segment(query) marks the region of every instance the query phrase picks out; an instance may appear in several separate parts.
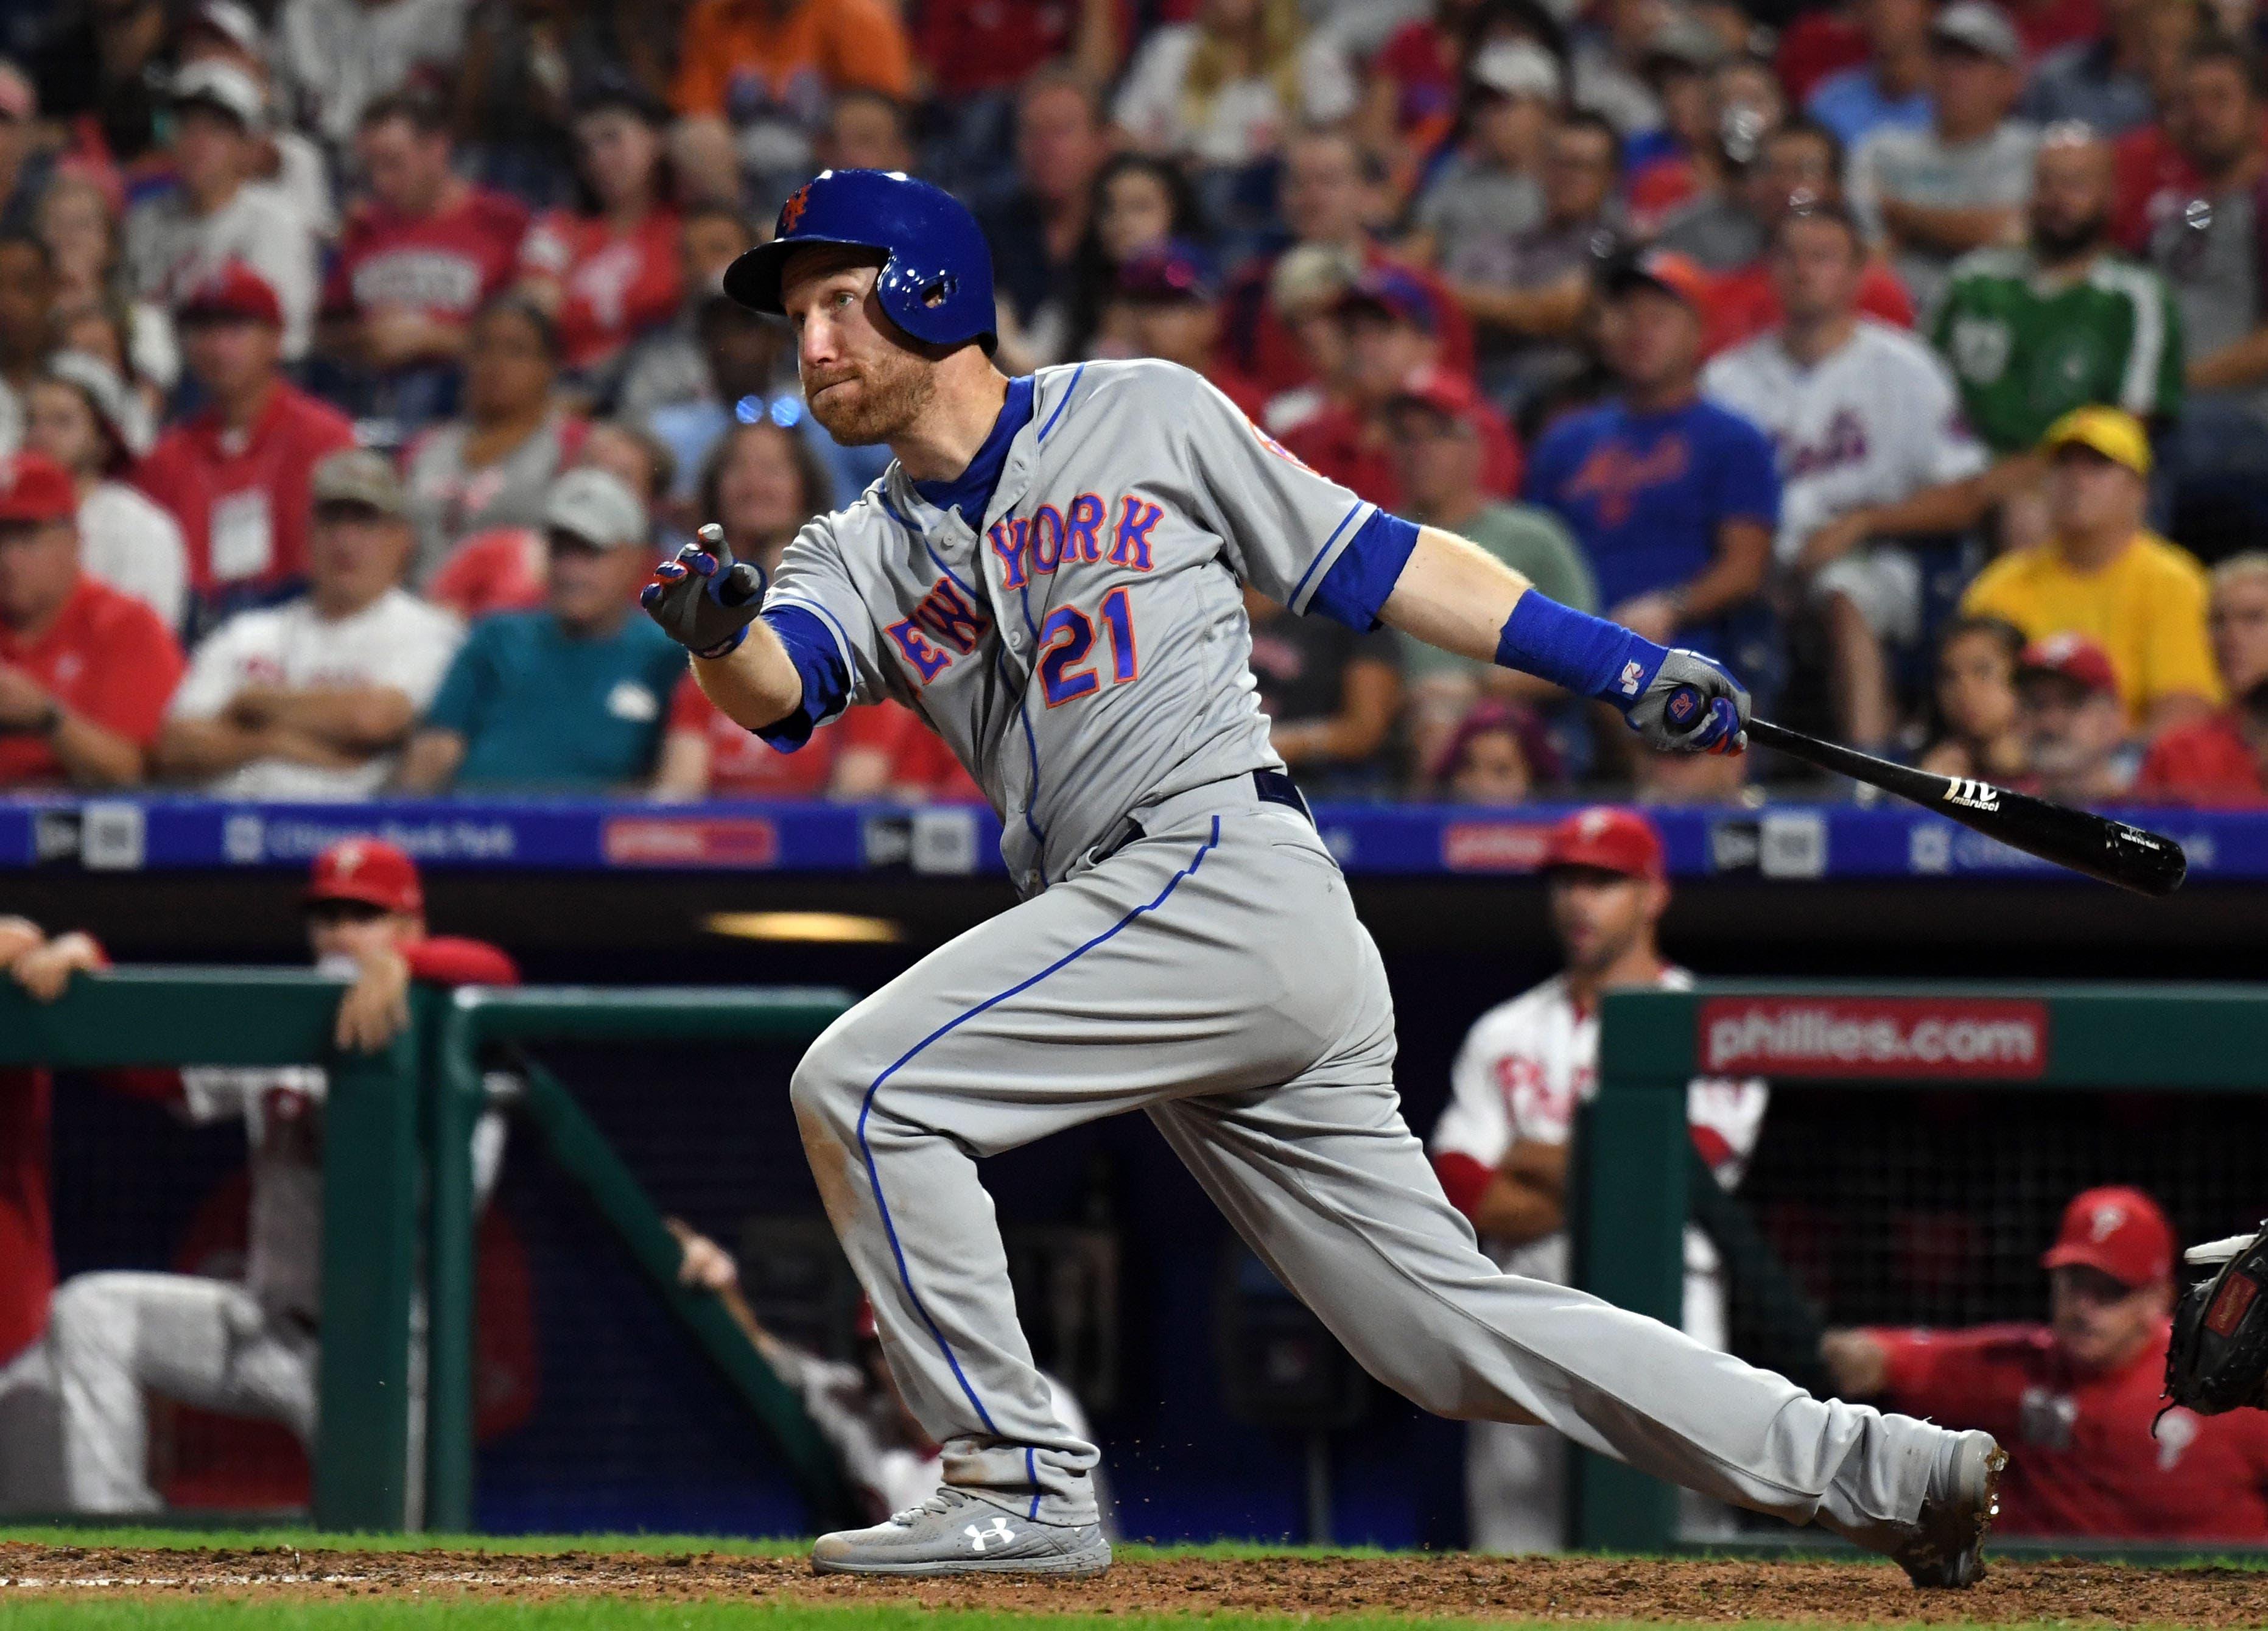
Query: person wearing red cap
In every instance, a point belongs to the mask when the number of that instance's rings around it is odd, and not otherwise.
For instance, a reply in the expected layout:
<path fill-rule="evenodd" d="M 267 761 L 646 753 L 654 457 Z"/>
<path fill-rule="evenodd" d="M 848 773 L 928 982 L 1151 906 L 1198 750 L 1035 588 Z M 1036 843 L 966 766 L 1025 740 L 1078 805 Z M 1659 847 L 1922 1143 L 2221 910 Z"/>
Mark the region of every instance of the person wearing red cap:
<path fill-rule="evenodd" d="M 1483 472 L 1489 437 L 1503 434 L 1502 421 L 1464 378 L 1435 367 L 1409 378 L 1382 411 L 1388 451 L 1402 496 L 1401 512 L 1411 521 L 1455 533 L 1522 574 L 1556 601 L 1588 612 L 1596 610 L 1596 591 L 1580 552 L 1557 518 L 1535 507 L 1498 500 L 1484 487 Z M 1405 716 L 1412 758 L 1420 766 L 1433 765 L 1443 753 L 1442 738 L 1483 694 L 1543 703 L 1565 694 L 1539 679 L 1456 656 L 1406 635 L 1397 634 L 1408 695 Z"/>
<path fill-rule="evenodd" d="M 1543 854 L 1551 925 L 1565 958 L 1564 972 L 1483 1015 L 1470 1029 L 1453 1066 L 1451 1098 L 1427 1146 L 1445 1193 L 1472 1223 L 1483 1245 L 1506 1272 L 1564 1283 L 1570 1269 L 1565 1215 L 1569 1149 L 1579 1109 L 1596 1092 L 1599 996 L 1618 987 L 1690 988 L 1693 976 L 1661 956 L 1657 928 L 1670 897 L 1662 838 L 1652 821 L 1637 810 L 1599 805 L 1567 816 L 1551 829 Z M 1477 1551 L 1554 1551 L 1565 1544 L 1565 1441 L 1549 1429 L 1475 1422 L 1469 1429 L 1467 1491 L 1469 1539 Z M 1688 1117 L 1694 1144 L 1727 1188 L 1737 1183 L 1759 1135 L 1769 1093 L 1763 1081 L 1701 1079 L 1689 1088 Z M 1727 1337 L 1725 1291 L 1714 1251 L 1697 1230 L 1687 1231 L 1684 1329 L 1699 1341 L 1722 1348 Z M 1708 1522 L 1706 1503 L 1690 1516 Z"/>
<path fill-rule="evenodd" d="M 1219 281 L 1201 246 L 1179 239 L 1130 259 L 1119 270 L 1114 305 L 1106 315 L 1106 326 L 1121 337 L 1132 355 L 1160 357 L 1202 373 L 1256 424 L 1264 423 L 1268 393 L 1263 386 L 1226 361 L 1220 349 L 1223 319 Z"/>
<path fill-rule="evenodd" d="M 2185 1542 L 2268 1539 L 2268 1415 L 2249 1410 L 2204 1417 L 2181 1407 L 2164 1409 L 2161 1395 L 2174 1297 L 2175 1233 L 2157 1203 L 2140 1189 L 2113 1186 L 2083 1190 L 2068 1202 L 2057 1238 L 2040 1260 L 2051 1281 L 2047 1324 L 2007 1324 L 1958 1330 L 1862 1328 L 1830 1330 L 1822 1341 L 1822 1356 L 1844 1397 L 1880 1397 L 1948 1424 L 1989 1429 L 2009 1451 L 1999 1527 L 2007 1533 Z"/>
<path fill-rule="evenodd" d="M 176 518 L 188 548 L 192 588 L 207 609 L 217 610 L 287 587 L 305 573 L 313 470 L 328 454 L 355 444 L 353 427 L 344 415 L 291 384 L 280 374 L 282 312 L 275 290 L 252 268 L 232 261 L 193 288 L 177 314 L 188 369 L 209 395 L 210 405 L 163 435 L 135 472 L 135 483 Z"/>
<path fill-rule="evenodd" d="M 250 1147 L 249 1238 L 240 1282 L 178 1274 L 102 1272 L 76 1275 L 56 1290 L 47 1308 L 45 1339 L 10 1368 L 18 1382 L 30 1377 L 53 1392 L 59 1466 L 36 1474 L 60 1486 L 65 1510 L 113 1513 L 156 1511 L 162 1504 L 150 1480 L 146 1391 L 225 1414 L 283 1422 L 307 1444 L 317 1429 L 316 1368 L 322 1293 L 322 1111 L 328 1076 L 318 1065 L 253 1069 L 195 1068 L 166 1074 L 168 1093 L 192 1121 L 243 1119 Z M 315 859 L 304 898 L 308 939 L 318 970 L 347 979 L 334 1029 L 341 1050 L 376 1052 L 408 1025 L 410 983 L 514 985 L 518 970 L 503 951 L 481 942 L 427 935 L 422 881 L 413 859 L 392 842 L 352 837 L 328 847 Z M 100 952 L 90 943 L 23 982 L 42 1001 L 60 996 L 74 973 L 100 967 Z M 503 1124 L 492 1112 L 473 1137 L 478 1188 L 486 1194 L 502 1159 Z M 0 1465 L 29 1459 L 37 1446 L 0 1440 Z"/>
<path fill-rule="evenodd" d="M 28 451 L 0 461 L 0 788 L 43 785 L 125 786 L 144 781 L 166 706 L 182 672 L 183 657 L 173 636 L 146 604 L 100 583 L 81 569 L 77 491 L 68 473 L 44 454 Z"/>
<path fill-rule="evenodd" d="M 2125 715 L 2110 659 L 2102 646 L 2082 635 L 2066 633 L 2032 643 L 2022 651 L 2017 665 L 2018 724 L 2031 769 L 2024 788 L 2058 801 L 2084 806 L 2114 800 L 2126 790 L 2137 769 L 2137 756 L 2128 739 Z"/>

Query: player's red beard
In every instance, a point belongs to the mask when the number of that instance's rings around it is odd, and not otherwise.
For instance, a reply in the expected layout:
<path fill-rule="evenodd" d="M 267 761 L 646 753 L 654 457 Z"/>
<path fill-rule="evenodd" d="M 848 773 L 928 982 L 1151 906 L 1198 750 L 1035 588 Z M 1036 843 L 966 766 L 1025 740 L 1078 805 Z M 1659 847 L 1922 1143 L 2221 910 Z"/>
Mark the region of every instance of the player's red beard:
<path fill-rule="evenodd" d="M 806 399 L 815 419 L 843 446 L 884 444 L 918 421 L 930 407 L 936 391 L 932 364 L 903 349 L 891 347 L 874 362 L 841 368 L 823 376 L 806 378 Z"/>

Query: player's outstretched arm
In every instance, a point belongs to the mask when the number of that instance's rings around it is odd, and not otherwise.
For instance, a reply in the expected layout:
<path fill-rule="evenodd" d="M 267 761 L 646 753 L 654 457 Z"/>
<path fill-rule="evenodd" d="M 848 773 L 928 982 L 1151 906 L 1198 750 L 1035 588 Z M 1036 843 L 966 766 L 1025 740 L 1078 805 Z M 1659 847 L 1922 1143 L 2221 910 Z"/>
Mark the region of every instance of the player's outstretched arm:
<path fill-rule="evenodd" d="M 652 580 L 641 593 L 641 603 L 660 628 L 690 651 L 696 681 L 715 706 L 746 729 L 755 731 L 776 724 L 796 709 L 803 696 L 803 678 L 780 640 L 759 618 L 765 588 L 764 572 L 754 563 L 736 561 L 720 529 L 713 524 L 701 527 L 695 541 L 657 567 Z"/>
<path fill-rule="evenodd" d="M 1721 666 L 1695 652 L 1664 648 L 1618 625 L 1561 605 L 1535 590 L 1525 577 L 1467 540 L 1435 528 L 1423 527 L 1380 613 L 1385 623 L 1445 650 L 1540 676 L 1577 694 L 1613 703 L 1651 746 L 1683 751 L 1742 752 L 1749 710 L 1749 694 Z"/>

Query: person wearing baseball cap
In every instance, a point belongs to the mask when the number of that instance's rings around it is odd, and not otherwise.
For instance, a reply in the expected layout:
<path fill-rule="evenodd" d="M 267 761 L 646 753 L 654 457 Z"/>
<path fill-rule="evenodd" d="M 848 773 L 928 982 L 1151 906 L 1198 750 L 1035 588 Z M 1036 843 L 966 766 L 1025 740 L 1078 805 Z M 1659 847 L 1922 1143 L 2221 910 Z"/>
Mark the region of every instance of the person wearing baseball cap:
<path fill-rule="evenodd" d="M 189 290 L 229 261 L 240 261 L 260 273 L 278 301 L 284 357 L 297 361 L 309 346 L 318 283 L 314 224 L 281 187 L 261 184 L 273 161 L 264 88 L 238 62 L 213 55 L 186 62 L 171 77 L 168 157 L 180 183 L 136 204 L 127 212 L 122 252 L 129 281 L 149 298 L 177 305 Z"/>
<path fill-rule="evenodd" d="M 27 451 L 0 459 L 0 787 L 74 786 L 94 789 L 135 785 L 145 780 L 164 709 L 180 676 L 183 658 L 175 638 L 144 602 L 107 585 L 82 569 L 77 493 L 69 473 L 41 452 Z"/>
<path fill-rule="evenodd" d="M 1312 467 L 1381 506 L 1398 506 L 1403 498 L 1388 445 L 1386 410 L 1413 376 L 1449 368 L 1440 339 L 1443 313 L 1440 302 L 1424 281 L 1397 266 L 1375 265 L 1363 270 L 1341 291 L 1334 308 L 1341 359 L 1328 406 L 1285 434 L 1285 447 Z M 1522 467 L 1518 444 L 1499 417 L 1484 442 L 1482 481 L 1484 489 L 1498 496 L 1517 491 Z"/>
<path fill-rule="evenodd" d="M 1565 1223 L 1567 1169 L 1580 1106 L 1596 1092 L 1600 997 L 1619 988 L 1688 988 L 1693 976 L 1661 955 L 1658 927 L 1670 897 L 1664 840 L 1650 817 L 1631 807 L 1599 805 L 1569 813 L 1540 834 L 1525 827 L 1502 839 L 1503 849 L 1475 849 L 1500 866 L 1522 859 L 1543 872 L 1550 923 L 1565 960 L 1560 973 L 1482 1015 L 1469 1029 L 1451 1070 L 1451 1098 L 1427 1144 L 1446 1195 L 1472 1223 L 1484 1249 L 1507 1272 L 1565 1284 L 1571 1268 Z M 1467 1488 L 1469 1529 L 1475 1551 L 1528 1552 L 1562 1549 L 1566 1538 L 1565 1441 L 1551 1429 L 1476 1422 L 1468 1428 Z M 1759 1135 L 1770 1093 L 1763 1081 L 1697 1080 L 1688 1096 L 1688 1122 L 1695 1148 L 1727 1187 L 1737 1181 Z M 1727 1345 L 1727 1294 L 1714 1252 L 1697 1230 L 1687 1232 L 1684 1320 L 1686 1333 L 1712 1348 Z M 1689 1496 L 1688 1516 L 1707 1525 L 1709 1503 Z"/>
<path fill-rule="evenodd" d="M 2111 660 L 2100 644 L 2084 635 L 2067 631 L 2028 644 L 2017 663 L 2018 726 L 2030 767 L 2022 786 L 2059 802 L 2089 807 L 2114 800 L 2128 788 L 2137 768 L 2137 754 L 2127 738 L 2127 721 Z"/>
<path fill-rule="evenodd" d="M 475 626 L 405 753 L 399 782 L 412 791 L 437 791 L 453 786 L 596 792 L 644 786 L 652 774 L 664 729 L 666 704 L 684 672 L 683 650 L 640 612 L 637 597 L 651 566 L 652 523 L 641 501 L 618 476 L 587 465 L 560 474 L 545 492 L 541 525 L 549 557 L 546 604 L 541 610 L 493 614 Z"/>
<path fill-rule="evenodd" d="M 355 444 L 353 426 L 342 413 L 291 384 L 280 369 L 287 308 L 264 269 L 247 261 L 227 260 L 196 275 L 180 290 L 178 320 L 187 369 L 205 393 L 206 406 L 162 435 L 136 471 L 136 484 L 174 518 L 187 544 L 191 587 L 205 613 L 219 613 L 291 586 L 306 571 L 311 474 L 326 454 Z"/>
<path fill-rule="evenodd" d="M 2067 413 L 2049 428 L 2039 451 L 2049 465 L 2046 495 L 2052 534 L 2047 540 L 2005 553 L 1985 567 L 1963 594 L 1962 613 L 2002 617 L 2036 641 L 2065 631 L 2085 635 L 2101 647 L 2110 660 L 2131 729 L 2144 736 L 2210 716 L 2222 698 L 2208 629 L 2209 580 L 2201 562 L 2144 526 L 2152 460 L 2148 433 L 2138 420 L 2115 407 L 2090 406 Z"/>
<path fill-rule="evenodd" d="M 1698 263 L 1675 253 L 1653 250 L 1616 255 L 1600 268 L 1602 350 L 1621 388 L 1597 407 L 1561 416 L 1531 452 L 1526 497 L 1558 516 L 1579 542 L 1595 575 L 1602 614 L 1651 638 L 1693 649 L 1727 665 L 1752 692 L 1759 712 L 1771 709 L 1784 664 L 1776 618 L 1761 595 L 1780 519 L 1780 485 L 1774 447 L 1753 422 L 1702 397 L 1698 386 L 1711 279 Z"/>
<path fill-rule="evenodd" d="M 226 621 L 200 644 L 169 711 L 158 760 L 169 775 L 231 799 L 321 800 L 368 798 L 388 782 L 412 724 L 431 701 L 464 635 L 456 619 L 401 587 L 415 543 L 405 492 L 390 460 L 372 450 L 344 449 L 328 456 L 313 472 L 306 593 L 279 605 L 245 610 Z"/>
<path fill-rule="evenodd" d="M 1462 376 L 1435 365 L 1409 377 L 1386 405 L 1382 421 L 1393 475 L 1401 494 L 1400 513 L 1413 521 L 1458 533 L 1520 572 L 1554 600 L 1587 611 L 1596 611 L 1596 594 L 1588 567 L 1562 525 L 1545 511 L 1498 497 L 1484 483 L 1491 457 L 1509 457 L 1511 432 L 1500 415 Z M 1445 754 L 1445 739 L 1484 694 L 1539 704 L 1557 695 L 1547 683 L 1456 656 L 1397 632 L 1407 695 L 1405 713 L 1413 759 L 1420 765 L 1433 765 Z"/>
<path fill-rule="evenodd" d="M 2038 135 L 2031 125 L 2009 118 L 2024 84 L 2022 41 L 2005 12 L 1986 0 L 1956 0 L 1936 12 L 1928 33 L 1929 121 L 1919 126 L 1880 128 L 1856 145 L 1850 160 L 1850 201 L 1867 222 L 1870 237 L 1892 239 L 1899 247 L 1894 262 L 1919 310 L 1933 310 L 1943 297 L 1950 268 L 1962 255 L 2009 240 L 2021 225 Z"/>
<path fill-rule="evenodd" d="M 2004 1533 L 2176 1542 L 2268 1539 L 2268 1414 L 2243 1409 L 2210 1417 L 2164 1407 L 2161 1393 L 2171 1332 L 2176 1236 L 2164 1212 L 2146 1192 L 2127 1185 L 2088 1187 L 2072 1197 L 2039 1263 L 2048 1276 L 2048 1321 L 1953 1329 L 1867 1328 L 1829 1331 L 1821 1355 L 1842 1397 L 1875 1399 L 1952 1426 L 1992 1429 L 2009 1451 L 1999 1527 Z"/>
<path fill-rule="evenodd" d="M 1131 257 L 1119 268 L 1109 324 L 1120 328 L 1133 354 L 1170 360 L 1203 375 L 1256 423 L 1263 422 L 1266 391 L 1223 357 L 1219 343 L 1223 318 L 1221 279 L 1209 253 L 1190 239 L 1175 239 Z"/>
<path fill-rule="evenodd" d="M 52 1434 L 16 1437 L 1 1448 L 8 1472 L 20 1478 L 32 1460 L 35 1485 L 49 1488 L 48 1509 L 85 1513 L 146 1513 L 164 1509 L 150 1466 L 149 1395 L 224 1415 L 281 1424 L 309 1450 L 321 1427 L 318 1377 L 327 1293 L 324 1276 L 324 1135 L 330 1079 L 321 1065 L 259 1069 L 188 1068 L 170 1075 L 173 1108 L 193 1123 L 241 1120 L 247 1138 L 247 1223 L 240 1266 L 232 1275 L 99 1272 L 74 1275 L 48 1298 L 36 1384 L 63 1401 Z M 491 944 L 428 934 L 423 885 L 412 857 L 387 840 L 357 834 L 332 842 L 315 857 L 303 896 L 305 930 L 317 972 L 343 982 L 331 1039 L 342 1053 L 379 1053 L 409 1025 L 412 984 L 512 986 L 519 978 L 512 959 Z M 83 936 L 68 936 L 18 954 L 15 972 L 36 1000 L 54 1001 L 78 973 L 106 966 L 100 949 Z M 505 1133 L 499 1113 L 490 1111 L 473 1135 L 477 1204 L 493 1184 Z M 10 957 L 10 923 L 0 920 L 0 959 Z M 70 1408 L 68 1400 L 106 1400 L 102 1409 Z M 147 1098 L 156 1082 L 131 1090 Z"/>
<path fill-rule="evenodd" d="M 1537 178 L 1545 143 L 1564 94 L 1565 74 L 1557 57 L 1527 40 L 1498 40 L 1480 47 L 1466 70 L 1463 104 L 1463 139 L 1427 180 L 1416 202 L 1410 253 L 1458 279 L 1485 280 L 1509 236 L 1532 228 L 1544 217 L 1544 200 Z"/>

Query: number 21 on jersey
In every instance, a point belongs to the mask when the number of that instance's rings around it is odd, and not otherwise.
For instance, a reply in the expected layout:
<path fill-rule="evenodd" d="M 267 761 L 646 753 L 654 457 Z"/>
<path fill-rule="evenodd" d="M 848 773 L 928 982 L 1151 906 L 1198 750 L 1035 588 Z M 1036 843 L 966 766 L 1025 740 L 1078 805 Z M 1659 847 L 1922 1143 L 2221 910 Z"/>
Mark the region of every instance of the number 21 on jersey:
<path fill-rule="evenodd" d="M 1041 655 L 1036 667 L 1043 686 L 1046 705 L 1049 709 L 1099 691 L 1104 682 L 1098 675 L 1101 658 L 1094 651 L 1096 640 L 1095 620 L 1076 606 L 1064 606 L 1050 613 L 1039 628 Z M 1138 677 L 1138 663 L 1128 586 L 1112 589 L 1096 607 L 1108 650 L 1109 684 L 1129 683 Z"/>

